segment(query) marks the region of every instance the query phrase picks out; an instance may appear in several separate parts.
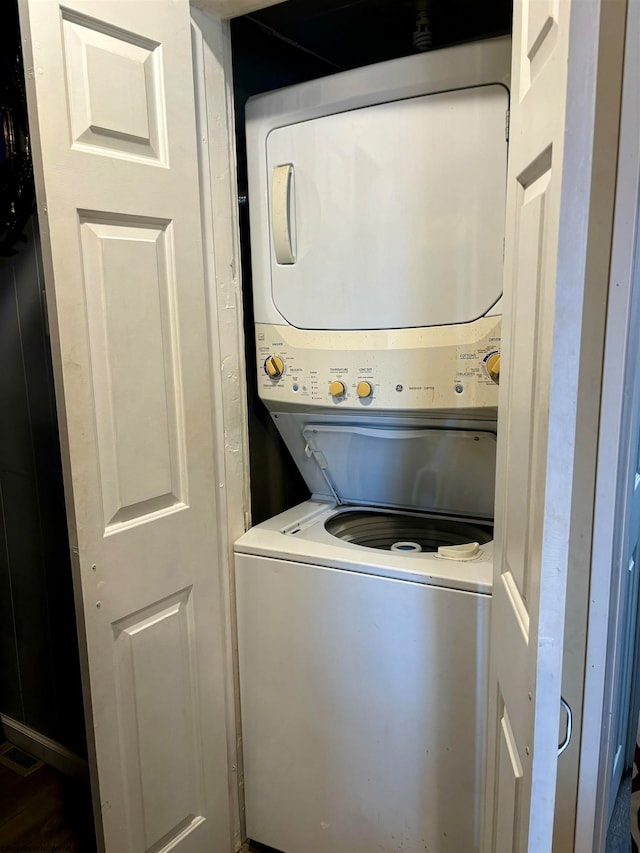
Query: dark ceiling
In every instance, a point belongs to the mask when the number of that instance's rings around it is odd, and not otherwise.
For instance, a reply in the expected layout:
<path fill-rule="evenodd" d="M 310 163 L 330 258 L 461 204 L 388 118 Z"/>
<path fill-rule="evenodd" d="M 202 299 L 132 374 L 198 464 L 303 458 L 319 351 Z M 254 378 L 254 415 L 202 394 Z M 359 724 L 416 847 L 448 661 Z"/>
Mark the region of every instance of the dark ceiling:
<path fill-rule="evenodd" d="M 288 41 L 324 60 L 336 70 L 352 68 L 414 53 L 412 37 L 416 26 L 416 0 L 289 0 L 283 3 L 253 13 L 240 20 L 259 28 L 273 37 Z M 428 11 L 434 48 L 511 32 L 512 0 L 428 0 Z"/>
<path fill-rule="evenodd" d="M 289 0 L 233 20 L 231 24 L 233 66 L 240 187 L 244 185 L 244 104 L 250 96 L 346 70 L 416 53 L 413 43 L 418 3 L 427 4 L 433 49 L 511 32 L 512 0 L 366 0 Z"/>

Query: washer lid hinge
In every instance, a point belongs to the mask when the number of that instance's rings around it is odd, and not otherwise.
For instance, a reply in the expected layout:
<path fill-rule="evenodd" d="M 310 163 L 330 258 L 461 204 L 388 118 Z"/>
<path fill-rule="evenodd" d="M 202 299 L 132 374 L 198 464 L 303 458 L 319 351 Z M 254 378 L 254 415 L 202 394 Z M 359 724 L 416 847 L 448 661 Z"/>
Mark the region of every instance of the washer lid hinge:
<path fill-rule="evenodd" d="M 305 455 L 309 458 L 313 458 L 319 467 L 335 501 L 339 505 L 343 504 L 341 500 L 338 496 L 329 475 L 328 465 L 324 454 L 316 448 L 312 438 L 305 436 L 306 441 L 305 448 Z"/>

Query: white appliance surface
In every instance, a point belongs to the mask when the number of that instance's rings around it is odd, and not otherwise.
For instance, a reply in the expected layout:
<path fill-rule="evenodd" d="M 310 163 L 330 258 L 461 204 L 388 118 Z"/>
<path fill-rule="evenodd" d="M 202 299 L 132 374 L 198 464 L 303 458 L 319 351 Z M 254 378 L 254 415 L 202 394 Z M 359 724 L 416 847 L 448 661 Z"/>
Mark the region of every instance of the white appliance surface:
<path fill-rule="evenodd" d="M 498 387 L 490 377 L 487 364 L 490 358 L 499 352 L 501 339 L 501 318 L 485 317 L 472 323 L 430 328 L 377 331 L 303 331 L 289 326 L 256 324 L 256 344 L 258 388 L 261 399 L 270 410 L 294 409 L 374 412 L 406 412 L 484 410 L 498 407 Z M 267 371 L 267 362 L 275 355 L 282 361 L 282 375 L 272 378 Z M 335 397 L 331 392 L 331 383 L 338 379 L 344 386 L 344 393 Z M 362 397 L 358 395 L 358 383 L 368 382 L 370 393 Z"/>
<path fill-rule="evenodd" d="M 492 431 L 419 427 L 398 428 L 378 422 L 356 425 L 315 422 L 311 420 L 302 426 L 303 458 L 311 458 L 319 469 L 327 487 L 321 491 L 344 504 L 364 503 L 371 506 L 420 509 L 463 516 L 493 518 L 496 438 Z M 307 468 L 297 464 L 304 476 Z M 308 481 L 312 491 L 314 481 Z"/>
<path fill-rule="evenodd" d="M 340 540 L 325 529 L 325 523 L 338 512 L 347 509 L 330 502 L 312 499 L 249 529 L 234 545 L 236 555 L 244 554 L 291 561 L 311 565 L 320 565 L 350 572 L 410 581 L 414 584 L 423 584 L 486 594 L 490 594 L 492 581 L 493 541 L 483 543 L 476 558 L 466 561 L 443 558 L 434 553 L 407 553 L 374 549 Z M 351 511 L 358 506 L 348 506 Z"/>
<path fill-rule="evenodd" d="M 462 591 L 467 587 L 488 590 L 490 582 L 490 546 L 480 560 L 461 563 L 424 555 L 389 554 L 341 542 L 332 548 L 342 554 L 336 559 L 320 532 L 334 507 L 320 507 L 312 501 L 246 533 L 236 547 L 236 583 L 247 832 L 249 837 L 288 853 L 371 853 L 375 851 L 469 853 L 478 849 L 483 732 L 485 727 L 486 671 L 490 595 Z M 317 513 L 304 538 L 282 532 L 297 514 L 299 522 Z"/>
<path fill-rule="evenodd" d="M 506 125 L 509 100 L 510 39 L 498 38 L 412 56 L 338 74 L 250 99 L 246 111 L 252 265 L 255 319 L 258 324 L 289 325 L 312 330 L 396 329 L 466 323 L 489 312 L 501 294 L 507 151 Z"/>
<path fill-rule="evenodd" d="M 497 407 L 498 391 L 491 365 L 499 352 L 509 96 L 510 39 L 497 38 L 394 60 L 338 74 L 249 99 L 246 112 L 252 267 L 258 391 L 270 411 L 290 408 L 420 412 L 478 410 Z"/>
<path fill-rule="evenodd" d="M 289 164 L 292 170 L 290 231 L 296 247 L 294 262 L 280 263 L 271 251 L 270 283 L 275 307 L 288 324 L 304 329 L 383 329 L 447 325 L 479 319 L 497 302 L 501 294 L 507 151 L 505 121 L 509 99 L 505 86 L 492 85 L 422 96 L 334 114 L 272 130 L 266 141 L 273 232 L 274 196 L 278 186 L 272 178 L 279 166 Z"/>

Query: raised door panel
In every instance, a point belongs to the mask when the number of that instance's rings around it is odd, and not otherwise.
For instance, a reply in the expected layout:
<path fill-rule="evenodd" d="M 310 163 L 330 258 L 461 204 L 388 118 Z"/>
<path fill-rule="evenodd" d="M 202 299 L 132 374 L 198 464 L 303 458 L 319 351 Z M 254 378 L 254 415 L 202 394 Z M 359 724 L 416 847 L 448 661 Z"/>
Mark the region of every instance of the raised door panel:
<path fill-rule="evenodd" d="M 79 216 L 85 293 L 96 416 L 96 430 L 100 463 L 100 480 L 106 532 L 112 532 L 124 523 L 139 523 L 162 511 L 176 511 L 188 504 L 185 458 L 184 406 L 179 358 L 180 346 L 176 317 L 177 287 L 173 257 L 175 250 L 171 223 L 127 217 L 97 217 L 82 211 Z"/>
<path fill-rule="evenodd" d="M 197 697 L 192 590 L 184 590 L 113 624 L 119 706 L 119 745 L 124 771 L 124 782 L 132 831 L 132 847 L 136 850 L 149 850 L 164 846 L 179 836 L 185 837 L 205 821 L 206 810 L 202 761 L 198 746 L 201 725 Z"/>
<path fill-rule="evenodd" d="M 112 157 L 143 158 L 150 162 L 166 165 L 167 149 L 167 131 L 163 84 L 164 74 L 161 45 L 136 33 L 128 32 L 68 9 L 61 9 L 71 144 L 77 150 L 86 150 Z"/>
<path fill-rule="evenodd" d="M 496 800 L 493 849 L 506 853 L 516 850 L 517 844 L 519 821 L 518 805 L 522 780 L 522 767 L 511 723 L 502 702 L 497 738 L 498 746 L 497 785 L 500 791 L 500 797 Z M 504 847 L 498 845 L 498 838 Z"/>
<path fill-rule="evenodd" d="M 520 101 L 526 95 L 554 52 L 560 19 L 560 0 L 525 0 L 521 4 L 521 8 L 514 10 L 514 21 L 517 14 L 519 18 L 518 32 L 514 26 L 514 34 L 517 38 L 516 44 L 518 49 L 514 56 L 514 60 L 518 67 L 514 72 L 518 77 L 518 86 Z M 540 116 L 543 121 L 548 117 Z"/>
<path fill-rule="evenodd" d="M 544 440 L 547 410 L 537 402 L 544 397 L 544 385 L 548 372 L 549 341 L 545 333 L 553 305 L 549 303 L 549 279 L 554 270 L 545 269 L 544 254 L 547 219 L 544 212 L 551 175 L 551 153 L 548 149 L 542 157 L 519 175 L 515 191 L 517 208 L 515 229 L 516 251 L 514 275 L 518 282 L 518 290 L 513 296 L 511 323 L 517 331 L 518 341 L 508 368 L 511 379 L 507 404 L 509 415 L 509 455 L 518 460 L 526 460 L 527 466 L 508 466 L 505 487 L 505 504 L 508 515 L 504 525 L 504 571 L 513 579 L 512 590 L 517 591 L 517 608 L 528 615 L 531 592 L 531 561 L 539 557 L 540 544 L 536 540 L 537 522 L 541 521 L 536 473 L 544 463 L 546 444 Z"/>

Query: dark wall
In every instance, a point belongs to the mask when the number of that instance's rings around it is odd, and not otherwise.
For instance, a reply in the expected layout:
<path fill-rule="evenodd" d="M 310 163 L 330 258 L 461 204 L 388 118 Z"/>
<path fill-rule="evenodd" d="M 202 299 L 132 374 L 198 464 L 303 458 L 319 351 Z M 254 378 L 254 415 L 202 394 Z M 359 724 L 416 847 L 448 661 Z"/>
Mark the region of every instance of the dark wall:
<path fill-rule="evenodd" d="M 86 749 L 73 594 L 50 351 L 43 298 L 44 284 L 34 194 L 16 0 L 9 0 L 4 9 L 0 34 L 0 278 L 0 712 L 57 741 L 78 754 L 86 757 Z"/>
<path fill-rule="evenodd" d="M 79 755 L 86 755 L 77 640 L 50 351 L 43 306 L 43 284 L 37 220 L 34 214 L 25 231 L 26 242 L 15 244 L 16 255 L 0 258 L 0 711 L 68 747 Z"/>
<path fill-rule="evenodd" d="M 433 49 L 509 33 L 512 25 L 512 0 L 493 0 L 484 3 L 477 0 L 319 0 L 290 0 L 252 13 L 239 20 L 259 28 L 267 35 L 307 55 L 309 59 L 316 58 L 331 64 L 333 71 L 355 68 L 415 53 L 414 33 L 418 28 L 418 8 L 426 6 L 430 46 Z"/>
<path fill-rule="evenodd" d="M 240 205 L 240 227 L 243 301 L 247 370 L 252 522 L 256 524 L 308 498 L 309 492 L 278 433 L 267 411 L 259 399 L 256 385 L 249 222 L 249 201 Z M 241 18 L 231 22 L 238 164 L 238 185 L 241 198 L 246 198 L 247 184 L 244 114 L 246 101 L 252 95 L 328 74 L 336 70 L 331 65 L 275 38 L 249 20 Z"/>

